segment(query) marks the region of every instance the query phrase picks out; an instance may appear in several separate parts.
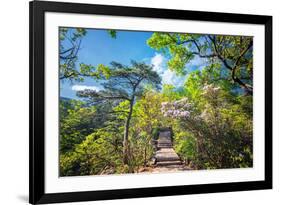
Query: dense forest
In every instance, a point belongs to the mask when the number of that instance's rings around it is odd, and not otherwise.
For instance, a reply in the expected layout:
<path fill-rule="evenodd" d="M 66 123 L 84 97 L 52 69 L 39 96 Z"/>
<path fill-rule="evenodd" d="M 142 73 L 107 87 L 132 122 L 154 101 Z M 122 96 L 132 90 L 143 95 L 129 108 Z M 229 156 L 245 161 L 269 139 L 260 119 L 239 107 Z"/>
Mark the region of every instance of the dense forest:
<path fill-rule="evenodd" d="M 157 139 L 158 130 L 164 127 L 170 127 L 173 132 L 173 146 L 183 163 L 192 170 L 230 168 L 241 168 L 252 167 L 253 159 L 253 113 L 252 109 L 253 81 L 253 41 L 252 37 L 201 34 L 165 33 L 153 32 L 146 42 L 147 46 L 166 57 L 169 71 L 185 78 L 182 87 L 163 83 L 162 78 L 151 64 L 131 59 L 131 63 L 127 64 L 113 61 L 107 65 L 101 63 L 96 65 L 81 63 L 79 54 L 83 40 L 90 30 L 60 28 L 60 83 L 83 83 L 85 79 L 98 82 L 103 86 L 100 90 L 86 89 L 77 91 L 74 99 L 60 96 L 60 176 L 94 175 L 107 174 L 137 173 L 144 168 L 153 166 L 152 161 L 155 150 L 152 141 Z M 204 62 L 204 66 L 199 69 L 192 69 L 187 65 L 196 58 Z M 118 41 L 118 31 L 112 30 L 106 30 L 108 38 Z"/>

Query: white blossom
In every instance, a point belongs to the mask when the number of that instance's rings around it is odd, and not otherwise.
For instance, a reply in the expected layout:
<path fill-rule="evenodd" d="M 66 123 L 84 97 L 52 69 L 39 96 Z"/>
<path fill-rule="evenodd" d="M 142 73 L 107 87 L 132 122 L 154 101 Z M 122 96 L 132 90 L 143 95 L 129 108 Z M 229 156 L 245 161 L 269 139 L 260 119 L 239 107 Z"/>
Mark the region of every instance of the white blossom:
<path fill-rule="evenodd" d="M 177 101 L 169 102 L 163 102 L 161 107 L 161 111 L 165 117 L 183 118 L 191 117 L 190 116 L 191 111 L 192 107 L 192 104 L 188 102 L 188 100 L 187 98 L 183 98 L 183 99 Z"/>
<path fill-rule="evenodd" d="M 216 87 L 212 84 L 207 84 L 209 85 L 205 85 L 203 88 L 203 94 L 206 96 L 211 96 L 209 95 L 215 96 L 213 95 L 218 95 L 220 90 L 220 87 Z"/>

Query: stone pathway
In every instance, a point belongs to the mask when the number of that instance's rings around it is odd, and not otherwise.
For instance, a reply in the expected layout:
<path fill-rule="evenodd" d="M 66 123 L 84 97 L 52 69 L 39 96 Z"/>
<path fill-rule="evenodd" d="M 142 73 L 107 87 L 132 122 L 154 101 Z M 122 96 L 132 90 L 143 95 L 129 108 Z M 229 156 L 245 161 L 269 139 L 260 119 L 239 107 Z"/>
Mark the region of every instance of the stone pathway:
<path fill-rule="evenodd" d="M 155 163 L 153 166 L 143 167 L 138 171 L 141 173 L 147 173 L 145 172 L 154 173 L 161 173 L 174 172 L 181 171 L 192 170 L 191 168 L 182 163 L 181 159 L 180 158 L 175 151 L 173 147 L 172 139 L 171 134 L 172 136 L 171 130 L 167 129 L 163 129 L 165 130 L 159 132 L 159 137 L 156 144 L 157 150 L 154 157 L 155 159 Z"/>
<path fill-rule="evenodd" d="M 156 162 L 156 166 L 159 167 L 167 167 L 171 166 L 174 167 L 178 165 L 182 165 L 182 163 L 179 157 L 176 153 L 173 147 L 171 136 L 171 131 L 169 130 L 165 131 L 160 131 L 159 134 L 159 138 L 157 142 L 157 150 L 155 156 Z"/>
<path fill-rule="evenodd" d="M 169 165 L 169 166 L 153 167 L 149 167 L 141 168 L 139 171 L 139 173 L 163 173 L 176 172 L 181 171 L 194 170 L 189 167 L 184 165 Z"/>

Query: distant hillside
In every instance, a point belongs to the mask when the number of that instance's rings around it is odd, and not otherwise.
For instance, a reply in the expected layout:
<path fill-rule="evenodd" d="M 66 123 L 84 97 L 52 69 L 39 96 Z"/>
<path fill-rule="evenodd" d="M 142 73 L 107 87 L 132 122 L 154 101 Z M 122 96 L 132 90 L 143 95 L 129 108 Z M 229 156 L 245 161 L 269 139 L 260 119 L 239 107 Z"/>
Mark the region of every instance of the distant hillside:
<path fill-rule="evenodd" d="M 60 101 L 69 101 L 74 100 L 72 98 L 64 97 L 60 97 Z"/>
<path fill-rule="evenodd" d="M 65 107 L 70 106 L 74 105 L 73 104 L 73 103 L 78 102 L 83 102 L 83 105 L 80 106 L 84 107 L 88 107 L 89 105 L 82 100 L 78 100 L 73 98 L 63 97 L 61 95 L 60 99 L 60 103 L 62 103 Z"/>

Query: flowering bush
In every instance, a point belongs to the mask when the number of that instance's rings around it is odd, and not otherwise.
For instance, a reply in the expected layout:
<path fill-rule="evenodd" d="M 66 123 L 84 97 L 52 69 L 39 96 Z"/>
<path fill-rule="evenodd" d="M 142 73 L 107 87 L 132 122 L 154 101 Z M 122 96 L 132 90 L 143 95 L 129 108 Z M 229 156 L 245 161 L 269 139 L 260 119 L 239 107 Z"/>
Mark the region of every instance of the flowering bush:
<path fill-rule="evenodd" d="M 186 97 L 179 100 L 171 102 L 163 102 L 161 107 L 161 111 L 165 117 L 182 118 L 187 118 L 191 117 L 191 113 L 193 112 L 193 103 L 191 103 Z M 207 99 L 208 99 L 210 103 L 213 100 L 217 100 L 218 97 L 220 92 L 220 88 L 215 86 L 211 84 L 207 85 L 206 84 L 203 88 L 202 96 Z M 198 119 L 200 117 L 203 119 L 207 119 L 208 117 L 208 112 L 207 105 L 205 110 L 204 110 L 200 116 L 195 116 L 194 117 Z"/>
<path fill-rule="evenodd" d="M 195 100 L 201 104 L 197 107 L 193 99 L 185 97 L 180 100 L 169 102 L 163 102 L 161 105 L 161 111 L 166 118 L 174 119 L 173 127 L 180 126 L 176 132 L 188 131 L 182 136 L 179 135 L 176 139 L 176 147 L 180 152 L 181 157 L 188 160 L 192 160 L 196 165 L 198 169 L 207 168 L 206 169 L 236 167 L 252 167 L 252 124 L 251 117 L 241 111 L 241 106 L 234 101 L 229 100 L 222 89 L 211 84 L 209 84 L 202 87 L 201 93 L 200 97 Z M 195 150 L 196 155 L 190 155 L 189 150 Z M 191 139 L 196 139 L 191 143 L 187 143 Z"/>
<path fill-rule="evenodd" d="M 215 97 L 213 96 L 218 96 L 218 95 L 220 91 L 220 87 L 217 87 L 212 84 L 208 84 L 204 86 L 203 89 L 203 95 L 206 96 L 210 96 Z"/>
<path fill-rule="evenodd" d="M 180 118 L 186 118 L 190 117 L 192 105 L 193 104 L 189 103 L 187 98 L 183 98 L 183 99 L 177 101 L 171 102 L 163 102 L 161 107 L 161 111 L 165 117 Z"/>

